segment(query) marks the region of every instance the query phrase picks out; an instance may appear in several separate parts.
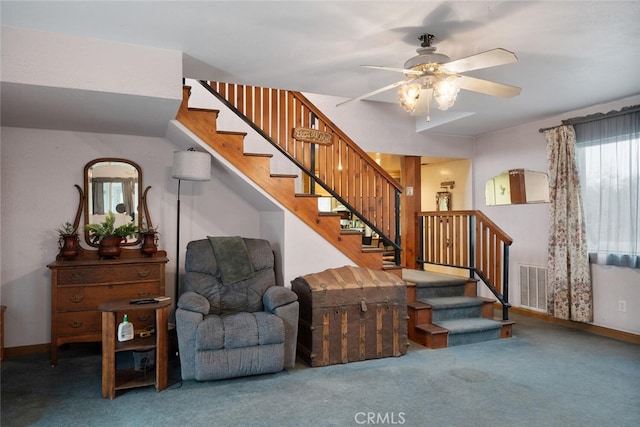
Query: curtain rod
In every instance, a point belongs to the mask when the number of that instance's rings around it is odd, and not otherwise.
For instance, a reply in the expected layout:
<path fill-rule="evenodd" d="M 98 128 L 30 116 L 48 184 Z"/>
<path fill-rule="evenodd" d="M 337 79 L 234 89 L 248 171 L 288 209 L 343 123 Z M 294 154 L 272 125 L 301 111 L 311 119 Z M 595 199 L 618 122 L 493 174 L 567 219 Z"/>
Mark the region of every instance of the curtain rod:
<path fill-rule="evenodd" d="M 581 124 L 599 120 L 606 119 L 622 115 L 638 112 L 640 111 L 640 105 L 635 105 L 633 106 L 625 107 L 617 111 L 611 111 L 607 113 L 596 113 L 588 116 L 578 117 L 562 120 L 561 125 L 545 128 L 538 129 L 540 133 L 553 129 L 562 125 L 569 125 Z"/>

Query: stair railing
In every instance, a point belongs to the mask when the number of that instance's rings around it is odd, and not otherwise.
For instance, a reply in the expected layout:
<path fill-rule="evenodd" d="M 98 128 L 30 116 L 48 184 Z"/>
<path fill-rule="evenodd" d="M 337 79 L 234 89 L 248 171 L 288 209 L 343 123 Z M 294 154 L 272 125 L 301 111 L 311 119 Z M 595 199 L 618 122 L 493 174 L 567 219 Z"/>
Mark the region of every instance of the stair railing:
<path fill-rule="evenodd" d="M 512 305 L 508 302 L 509 248 L 513 240 L 480 211 L 439 211 L 437 212 L 421 212 L 418 219 L 420 243 L 417 262 L 424 268 L 424 264 L 429 264 L 468 269 L 471 278 L 478 277 L 496 297 L 502 305 L 503 320 L 508 320 L 508 308 Z"/>
<path fill-rule="evenodd" d="M 399 210 L 401 186 L 365 152 L 299 92 L 248 86 L 228 83 L 199 81 L 201 85 L 227 106 L 305 173 L 310 179 L 309 190 L 313 195 L 315 184 L 319 185 L 374 231 L 388 245 L 394 248 L 396 265 L 400 260 L 400 233 Z M 292 131 L 295 128 L 313 129 L 331 134 L 333 140 L 328 144 L 310 143 L 294 138 Z"/>

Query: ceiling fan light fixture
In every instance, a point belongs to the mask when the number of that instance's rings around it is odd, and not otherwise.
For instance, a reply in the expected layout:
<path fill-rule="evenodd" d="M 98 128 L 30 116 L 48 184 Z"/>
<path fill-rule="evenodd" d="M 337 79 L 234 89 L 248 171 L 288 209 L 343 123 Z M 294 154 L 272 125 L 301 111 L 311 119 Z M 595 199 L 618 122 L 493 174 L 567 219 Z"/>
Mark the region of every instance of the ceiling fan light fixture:
<path fill-rule="evenodd" d="M 447 110 L 453 106 L 456 100 L 460 87 L 456 83 L 454 78 L 446 78 L 438 81 L 434 86 L 434 97 L 438 104 L 438 108 L 443 111 Z"/>
<path fill-rule="evenodd" d="M 458 92 L 463 89 L 488 95 L 506 98 L 520 94 L 522 88 L 463 75 L 464 72 L 481 69 L 517 62 L 517 58 L 514 53 L 502 48 L 498 48 L 475 54 L 452 61 L 448 56 L 436 52 L 437 48 L 431 44 L 435 36 L 425 33 L 420 36 L 421 46 L 416 51 L 417 55 L 407 60 L 402 68 L 366 65 L 364 67 L 403 73 L 406 78 L 337 105 L 343 105 L 349 102 L 364 99 L 394 88 L 398 88 L 398 99 L 400 104 L 405 110 L 413 115 L 420 115 L 426 112 L 426 120 L 430 121 L 430 105 L 433 97 L 437 101 L 439 110 L 445 111 L 451 108 L 456 101 Z"/>
<path fill-rule="evenodd" d="M 416 106 L 420 92 L 420 85 L 416 84 L 408 84 L 400 87 L 398 91 L 398 98 L 401 106 L 408 112 L 413 112 Z"/>

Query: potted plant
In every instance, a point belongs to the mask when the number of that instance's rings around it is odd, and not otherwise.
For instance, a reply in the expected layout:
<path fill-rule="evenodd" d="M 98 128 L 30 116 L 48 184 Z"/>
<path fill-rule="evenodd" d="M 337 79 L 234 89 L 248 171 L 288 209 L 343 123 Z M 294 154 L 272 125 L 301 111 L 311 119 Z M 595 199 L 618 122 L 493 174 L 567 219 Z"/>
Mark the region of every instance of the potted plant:
<path fill-rule="evenodd" d="M 85 227 L 89 232 L 92 243 L 99 244 L 98 255 L 103 258 L 114 258 L 119 256 L 121 251 L 120 244 L 128 237 L 134 237 L 138 230 L 138 228 L 135 223 L 131 222 L 115 227 L 115 215 L 110 211 L 106 216 L 104 222 L 97 224 L 89 224 Z"/>
<path fill-rule="evenodd" d="M 157 251 L 157 243 L 159 235 L 157 228 L 150 226 L 144 226 L 139 230 L 139 234 L 142 244 L 141 249 L 141 253 L 148 256 L 153 256 Z"/>
<path fill-rule="evenodd" d="M 80 243 L 79 241 L 77 227 L 69 222 L 65 222 L 62 226 L 57 229 L 59 236 L 58 245 L 59 243 L 60 254 L 61 258 L 69 260 L 73 259 L 78 256 L 80 249 Z"/>

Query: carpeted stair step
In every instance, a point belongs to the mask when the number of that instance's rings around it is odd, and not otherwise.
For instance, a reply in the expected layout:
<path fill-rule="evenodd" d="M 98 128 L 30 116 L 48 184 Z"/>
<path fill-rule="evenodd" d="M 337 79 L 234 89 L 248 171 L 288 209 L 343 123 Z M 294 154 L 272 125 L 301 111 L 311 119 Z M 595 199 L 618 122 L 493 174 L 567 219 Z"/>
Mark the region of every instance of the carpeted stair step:
<path fill-rule="evenodd" d="M 494 298 L 477 297 L 477 281 L 474 279 L 419 270 L 402 269 L 402 277 L 407 284 L 408 333 L 411 340 L 432 349 L 468 344 L 511 337 L 513 322 L 494 319 Z"/>
<path fill-rule="evenodd" d="M 496 340 L 500 338 L 500 331 L 502 324 L 496 321 L 480 317 L 479 318 L 457 319 L 439 321 L 434 323 L 435 325 L 443 328 L 449 331 L 448 338 L 448 347 L 477 343 L 492 340 Z"/>
<path fill-rule="evenodd" d="M 402 273 L 402 277 L 404 281 L 415 283 L 416 299 L 444 297 L 461 296 L 466 295 L 465 290 L 468 280 L 461 277 L 435 273 L 425 271 L 408 269 L 403 269 Z"/>
<path fill-rule="evenodd" d="M 427 298 L 419 298 L 418 301 L 430 305 L 432 309 L 432 323 L 436 323 L 443 320 L 451 320 L 455 319 L 481 317 L 482 315 L 482 309 L 484 304 L 482 300 L 474 297 L 456 296 L 451 297 Z"/>

